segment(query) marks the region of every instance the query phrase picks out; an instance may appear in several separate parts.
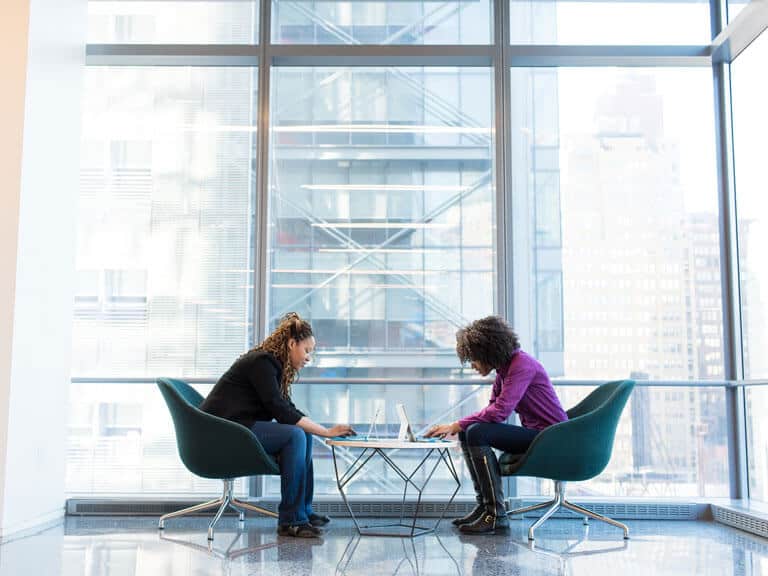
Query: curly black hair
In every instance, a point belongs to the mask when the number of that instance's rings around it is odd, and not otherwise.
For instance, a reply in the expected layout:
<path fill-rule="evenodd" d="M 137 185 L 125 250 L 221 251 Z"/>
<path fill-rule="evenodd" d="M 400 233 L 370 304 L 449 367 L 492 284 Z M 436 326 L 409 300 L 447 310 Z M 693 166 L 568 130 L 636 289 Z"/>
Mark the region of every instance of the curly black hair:
<path fill-rule="evenodd" d="M 518 336 L 506 322 L 505 320 L 498 316 L 489 316 L 477 320 L 458 330 L 456 334 L 456 352 L 462 363 L 474 361 L 480 362 L 498 370 L 508 363 L 512 357 L 520 347 Z"/>
<path fill-rule="evenodd" d="M 253 349 L 269 352 L 275 356 L 283 365 L 281 388 L 282 393 L 285 398 L 290 398 L 291 388 L 292 383 L 297 379 L 298 374 L 295 368 L 290 364 L 288 344 L 290 338 L 298 342 L 313 336 L 312 326 L 295 312 L 291 312 L 282 317 L 278 325 L 264 341 Z"/>

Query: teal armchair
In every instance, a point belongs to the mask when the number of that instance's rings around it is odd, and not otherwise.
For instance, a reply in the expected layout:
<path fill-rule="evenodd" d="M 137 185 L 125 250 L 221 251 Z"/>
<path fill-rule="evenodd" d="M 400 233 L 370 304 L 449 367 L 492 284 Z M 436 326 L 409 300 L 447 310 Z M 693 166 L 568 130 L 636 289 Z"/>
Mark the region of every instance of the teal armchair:
<path fill-rule="evenodd" d="M 528 539 L 534 541 L 534 531 L 562 507 L 583 516 L 585 525 L 591 517 L 623 529 L 625 539 L 629 539 L 629 528 L 625 525 L 565 500 L 565 482 L 582 481 L 595 477 L 602 472 L 610 460 L 616 429 L 622 412 L 634 387 L 634 382 L 630 380 L 605 383 L 597 388 L 578 404 L 566 412 L 570 420 L 546 428 L 534 440 L 524 454 L 503 454 L 499 461 L 502 476 L 529 476 L 552 479 L 555 483 L 555 496 L 553 500 L 510 511 L 509 516 L 546 508 L 541 517 L 529 528 Z"/>
<path fill-rule="evenodd" d="M 160 518 L 158 528 L 162 530 L 167 519 L 216 508 L 216 513 L 208 528 L 208 539 L 213 541 L 215 525 L 228 507 L 237 511 L 241 522 L 245 520 L 245 511 L 249 510 L 273 517 L 277 517 L 276 513 L 235 498 L 233 494 L 233 479 L 244 476 L 265 475 L 280 475 L 278 463 L 264 449 L 254 434 L 244 426 L 204 412 L 198 408 L 204 398 L 186 382 L 170 378 L 160 378 L 156 381 L 171 414 L 176 434 L 177 447 L 182 461 L 190 472 L 205 478 L 219 479 L 223 481 L 222 497 L 164 515 Z"/>

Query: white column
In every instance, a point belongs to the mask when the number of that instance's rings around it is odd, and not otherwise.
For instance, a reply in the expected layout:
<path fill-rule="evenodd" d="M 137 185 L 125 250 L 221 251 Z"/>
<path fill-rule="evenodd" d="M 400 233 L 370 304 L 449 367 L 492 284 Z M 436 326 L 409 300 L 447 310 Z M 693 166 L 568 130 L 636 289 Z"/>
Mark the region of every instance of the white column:
<path fill-rule="evenodd" d="M 4 538 L 62 517 L 63 513 L 67 410 L 71 349 L 71 323 L 75 276 L 74 271 L 80 140 L 80 105 L 84 67 L 87 0 L 4 0 L 0 25 L 0 73 L 3 79 L 0 94 L 0 536 Z"/>

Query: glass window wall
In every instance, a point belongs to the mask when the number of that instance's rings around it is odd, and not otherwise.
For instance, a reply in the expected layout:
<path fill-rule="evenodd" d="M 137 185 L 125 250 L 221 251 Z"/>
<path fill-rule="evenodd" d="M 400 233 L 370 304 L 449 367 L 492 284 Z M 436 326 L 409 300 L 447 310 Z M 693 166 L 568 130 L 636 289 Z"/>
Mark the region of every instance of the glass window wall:
<path fill-rule="evenodd" d="M 66 491 L 72 496 L 131 494 L 156 496 L 181 494 L 220 495 L 222 482 L 195 476 L 187 470 L 177 455 L 176 438 L 171 418 L 156 385 L 102 383 L 72 384 L 70 392 L 70 417 L 66 464 Z M 247 493 L 247 480 L 242 478 L 235 481 L 235 490 L 240 494 Z M 197 390 L 206 395 L 211 385 L 197 385 Z"/>
<path fill-rule="evenodd" d="M 218 376 L 247 345 L 252 325 L 252 237 L 255 70 L 248 68 L 125 68 L 91 67 L 87 69 L 84 99 L 80 210 L 76 267 L 78 280 L 74 314 L 72 374 L 105 377 Z M 67 491 L 72 494 L 216 492 L 219 485 L 188 475 L 177 456 L 171 421 L 154 385 L 78 384 L 71 388 L 71 417 L 67 463 Z"/>
<path fill-rule="evenodd" d="M 768 341 L 768 268 L 761 247 L 768 245 L 768 185 L 765 178 L 765 135 L 768 130 L 768 122 L 764 110 L 768 95 L 768 81 L 765 74 L 765 63 L 768 56 L 768 35 L 764 31 L 736 60 L 731 67 L 732 83 L 733 127 L 739 259 L 740 301 L 742 328 L 744 379 L 768 379 L 768 359 L 765 352 Z M 768 500 L 768 431 L 764 423 L 764 415 L 768 406 L 768 388 L 747 389 L 746 395 L 748 468 L 750 497 L 764 501 Z"/>
<path fill-rule="evenodd" d="M 694 45 L 708 44 L 711 38 L 709 1 L 705 0 L 654 0 L 642 1 L 610 0 L 510 0 L 510 38 L 512 44 L 612 45 Z"/>
<path fill-rule="evenodd" d="M 719 233 L 711 71 L 704 69 L 593 68 L 521 69 L 512 70 L 512 151 L 514 224 L 520 244 L 527 252 L 514 270 L 517 293 L 529 295 L 530 301 L 518 316 L 518 328 L 533 335 L 533 349 L 553 376 L 578 379 L 722 380 L 723 354 Z"/>
<path fill-rule="evenodd" d="M 273 42 L 277 44 L 410 45 L 489 44 L 492 40 L 493 4 L 492 0 L 446 1 L 382 0 L 378 1 L 272 0 Z"/>
<path fill-rule="evenodd" d="M 111 44 L 255 44 L 258 40 L 258 26 L 259 4 L 256 0 L 90 0 L 88 4 L 88 42 Z"/>
<path fill-rule="evenodd" d="M 456 329 L 470 320 L 493 312 L 495 293 L 495 229 L 491 74 L 487 68 L 276 68 L 273 72 L 269 259 L 269 323 L 271 328 L 285 312 L 296 311 L 312 322 L 318 342 L 316 362 L 306 376 L 447 376 L 461 368 L 454 351 Z"/>
<path fill-rule="evenodd" d="M 132 377 L 167 375 L 216 377 L 248 344 L 252 307 L 252 238 L 254 125 L 256 76 L 253 68 L 175 68 L 89 67 L 86 76 L 83 110 L 80 210 L 76 267 L 78 279 L 74 321 L 72 373 L 79 376 Z"/>
<path fill-rule="evenodd" d="M 611 459 L 606 469 L 598 476 L 588 481 L 569 483 L 568 491 L 571 496 L 644 498 L 654 499 L 712 497 L 729 497 L 729 477 L 725 391 L 719 387 L 636 387 L 623 413 L 617 429 Z M 551 481 L 532 478 L 520 478 L 518 482 L 518 495 L 529 496 L 552 493 L 553 485 Z M 565 408 L 573 407 L 593 389 L 586 387 L 556 387 Z"/>
<path fill-rule="evenodd" d="M 253 326 L 272 328 L 283 313 L 296 310 L 312 322 L 318 339 L 317 356 L 294 389 L 295 403 L 320 422 L 348 421 L 364 430 L 379 407 L 381 428 L 395 429 L 394 403 L 404 401 L 417 429 L 470 413 L 488 402 L 488 390 L 459 365 L 454 349 L 457 327 L 506 307 L 526 349 L 540 359 L 553 377 L 571 380 L 722 380 L 724 372 L 713 74 L 710 67 L 578 67 L 512 68 L 502 83 L 490 60 L 479 67 L 421 61 L 424 46 L 490 46 L 494 41 L 494 2 L 268 0 L 274 54 L 288 45 L 365 45 L 372 55 L 383 46 L 414 47 L 407 63 L 303 61 L 301 53 L 270 60 L 270 45 L 258 51 L 269 67 L 268 136 L 257 141 L 257 69 L 233 65 L 88 67 L 85 89 L 73 376 L 111 379 L 168 376 L 216 379 L 241 353 L 263 337 Z M 729 495 L 725 393 L 721 387 L 637 387 L 619 424 L 612 462 L 600 477 L 571 488 L 578 495 L 685 498 Z M 208 494 L 219 487 L 188 474 L 177 457 L 171 420 L 154 384 L 73 384 L 67 486 L 69 494 Z M 710 43 L 710 4 L 702 0 L 663 2 L 509 0 L 508 35 L 512 44 L 563 45 L 646 46 L 664 53 L 681 46 Z M 766 98 L 760 66 L 767 58 L 765 34 L 732 66 L 742 327 L 746 378 L 766 378 L 761 362 L 763 282 L 758 254 L 764 213 L 759 176 L 760 105 Z M 256 44 L 260 3 L 255 1 L 89 1 L 89 43 L 144 44 L 188 44 L 191 58 L 213 46 Z M 750 492 L 765 500 L 766 459 L 759 455 L 766 437 L 759 423 L 763 394 L 757 388 L 747 393 Z M 319 440 L 315 446 L 318 495 L 337 496 L 329 453 Z M 352 486 L 353 495 L 369 497 L 388 492 L 396 479 L 382 467 Z M 257 147 L 265 142 L 266 231 L 257 229 Z M 265 251 L 266 294 L 254 303 L 254 254 Z M 551 483 L 521 478 L 517 492 L 523 496 L 548 493 Z M 588 387 L 561 386 L 557 389 L 567 408 L 589 393 Z M 496 206 L 496 168 L 505 174 L 504 205 Z M 433 495 L 449 494 L 450 478 L 437 475 Z M 406 379 L 414 384 L 360 383 L 359 378 Z M 497 246 L 496 220 L 506 217 L 505 246 Z M 261 486 L 270 498 L 280 492 L 273 477 Z M 317 377 L 344 379 L 342 384 L 311 382 Z M 467 496 L 471 484 L 457 457 Z M 744 3 L 729 2 L 730 20 Z"/>

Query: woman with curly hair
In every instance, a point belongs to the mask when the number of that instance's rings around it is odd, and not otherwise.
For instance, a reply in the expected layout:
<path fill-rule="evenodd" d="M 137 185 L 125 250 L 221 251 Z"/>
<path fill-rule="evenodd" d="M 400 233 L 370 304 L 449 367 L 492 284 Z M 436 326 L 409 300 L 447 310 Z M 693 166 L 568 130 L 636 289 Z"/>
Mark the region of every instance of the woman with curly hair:
<path fill-rule="evenodd" d="M 310 324 L 293 312 L 284 317 L 275 329 L 261 344 L 240 356 L 216 384 L 201 406 L 205 412 L 239 423 L 251 429 L 268 453 L 277 457 L 281 473 L 281 500 L 278 510 L 278 535 L 309 538 L 321 536 L 320 527 L 329 523 L 331 518 L 312 512 L 313 491 L 312 435 L 328 437 L 353 435 L 355 431 L 347 424 L 338 424 L 329 428 L 314 422 L 296 407 L 291 399 L 291 385 L 295 380 L 299 371 L 310 359 L 315 346 L 315 340 Z"/>
<path fill-rule="evenodd" d="M 490 316 L 475 321 L 457 332 L 456 352 L 462 363 L 470 362 L 473 369 L 484 377 L 495 369 L 496 375 L 488 405 L 479 411 L 453 423 L 433 426 L 426 435 L 433 436 L 458 435 L 465 461 L 473 482 L 477 503 L 473 511 L 463 518 L 457 518 L 453 522 L 463 533 L 480 534 L 506 530 L 510 527 L 506 515 L 498 461 L 492 448 L 516 454 L 523 454 L 539 432 L 550 425 L 567 420 L 567 415 L 563 409 L 544 367 L 533 357 L 521 350 L 517 335 L 501 317 Z M 509 425 L 504 423 L 514 410 L 519 414 L 522 426 Z"/>

